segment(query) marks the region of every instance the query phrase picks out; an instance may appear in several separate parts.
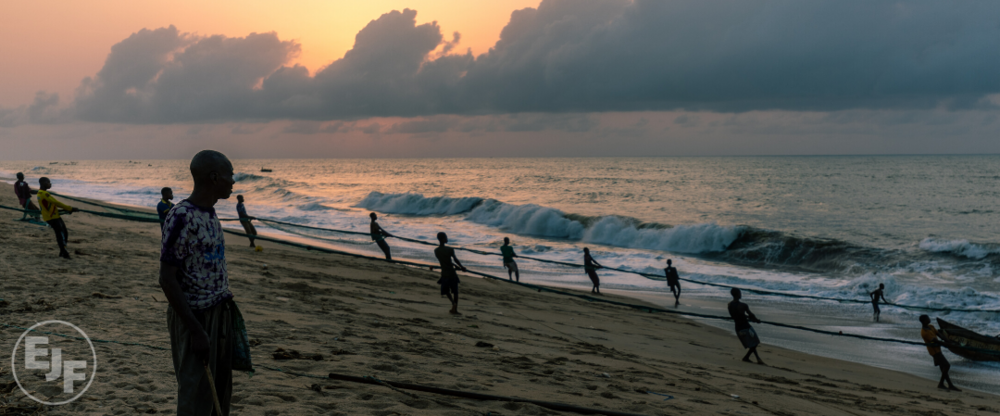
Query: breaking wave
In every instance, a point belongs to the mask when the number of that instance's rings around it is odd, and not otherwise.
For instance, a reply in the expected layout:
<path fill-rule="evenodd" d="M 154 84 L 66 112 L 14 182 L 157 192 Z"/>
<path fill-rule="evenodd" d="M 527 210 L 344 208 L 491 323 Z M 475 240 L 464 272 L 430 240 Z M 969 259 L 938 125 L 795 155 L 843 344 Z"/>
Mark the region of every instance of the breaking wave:
<path fill-rule="evenodd" d="M 758 267 L 784 267 L 821 272 L 831 271 L 861 273 L 871 268 L 918 267 L 948 257 L 957 258 L 959 267 L 982 268 L 981 260 L 1000 252 L 1000 245 L 973 244 L 965 240 L 946 241 L 927 238 L 918 244 L 921 251 L 867 247 L 839 240 L 799 236 L 742 225 L 721 225 L 714 223 L 671 225 L 643 222 L 634 218 L 614 215 L 592 217 L 566 213 L 558 209 L 532 204 L 517 205 L 480 197 L 426 197 L 417 193 L 386 194 L 372 192 L 355 206 L 382 212 L 418 216 L 440 216 L 463 215 L 465 220 L 521 235 L 568 240 L 627 248 L 643 249 L 699 255 L 732 263 Z"/>
<path fill-rule="evenodd" d="M 1000 246 L 994 245 L 972 243 L 967 240 L 940 240 L 932 238 L 926 238 L 919 243 L 919 247 L 924 250 L 933 253 L 946 253 L 966 258 L 980 260 L 994 254 L 1000 254 Z"/>
<path fill-rule="evenodd" d="M 721 226 L 713 223 L 675 226 L 641 222 L 631 218 L 615 216 L 590 217 L 568 214 L 556 209 L 533 204 L 517 205 L 504 203 L 496 200 L 473 197 L 454 198 L 441 196 L 429 198 L 417 193 L 387 194 L 372 192 L 355 206 L 387 213 L 425 216 L 466 214 L 466 220 L 522 235 L 563 239 L 630 248 L 661 250 L 679 253 L 698 254 L 724 251 L 742 232 L 745 227 L 733 226 Z"/>

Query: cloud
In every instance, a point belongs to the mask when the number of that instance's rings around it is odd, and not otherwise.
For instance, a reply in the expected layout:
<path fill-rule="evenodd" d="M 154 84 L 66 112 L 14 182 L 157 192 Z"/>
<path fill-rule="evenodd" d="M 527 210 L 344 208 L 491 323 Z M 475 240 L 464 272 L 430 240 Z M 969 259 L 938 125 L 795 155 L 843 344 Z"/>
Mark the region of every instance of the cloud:
<path fill-rule="evenodd" d="M 436 23 L 416 24 L 416 10 L 392 11 L 372 21 L 357 34 L 353 49 L 313 75 L 305 67 L 288 65 L 301 48 L 297 42 L 280 40 L 275 33 L 253 34 L 240 38 L 184 34 L 174 27 L 139 31 L 113 47 L 101 71 L 81 84 L 74 103 L 75 117 L 92 122 L 165 123 L 241 120 L 353 120 L 374 117 L 677 110 L 736 112 L 764 110 L 825 111 L 856 109 L 965 109 L 996 105 L 1000 84 L 1000 56 L 994 48 L 1000 35 L 1000 9 L 993 1 L 944 2 L 925 0 L 825 0 L 805 2 L 794 0 L 543 0 L 539 7 L 514 11 L 495 46 L 481 56 L 453 52 L 461 39 L 457 33 L 447 42 Z M 447 127 L 439 121 L 387 126 L 388 131 L 435 132 Z M 0 124 L 12 122 L 11 110 L 0 110 Z M 589 129 L 585 121 L 573 128 Z"/>
<path fill-rule="evenodd" d="M 0 127 L 15 127 L 24 124 L 57 124 L 72 121 L 72 109 L 67 107 L 59 107 L 60 98 L 58 94 L 42 91 L 38 91 L 31 105 L 14 108 L 0 108 Z"/>
<path fill-rule="evenodd" d="M 301 50 L 296 42 L 278 40 L 276 33 L 252 34 L 242 38 L 232 38 L 219 35 L 203 37 L 180 33 L 174 26 L 166 28 L 140 31 L 114 46 L 103 67 L 96 77 L 85 79 L 78 90 L 75 105 L 81 119 L 94 121 L 148 123 L 234 119 L 271 118 L 263 109 L 259 86 L 263 78 L 273 74 Z"/>

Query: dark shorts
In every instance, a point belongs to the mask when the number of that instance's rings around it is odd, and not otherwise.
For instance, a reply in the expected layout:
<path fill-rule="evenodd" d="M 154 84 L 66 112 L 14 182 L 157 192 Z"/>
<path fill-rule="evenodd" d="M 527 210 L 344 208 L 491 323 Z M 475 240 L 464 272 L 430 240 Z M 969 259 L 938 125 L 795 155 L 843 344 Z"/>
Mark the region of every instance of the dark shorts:
<path fill-rule="evenodd" d="M 753 348 L 759 345 L 760 341 L 755 331 L 751 328 L 741 330 L 737 331 L 738 338 L 739 338 L 743 346 L 748 349 Z"/>
<path fill-rule="evenodd" d="M 450 279 L 448 280 L 439 282 L 441 289 L 441 295 L 447 295 L 450 293 L 457 295 L 458 293 L 458 285 L 459 283 L 457 279 Z"/>
<path fill-rule="evenodd" d="M 667 281 L 669 288 L 679 288 L 680 286 L 680 282 L 677 280 L 669 280 Z"/>
<path fill-rule="evenodd" d="M 948 366 L 949 364 L 945 357 L 944 357 L 943 353 L 940 352 L 932 356 L 934 360 L 934 366 Z"/>
<path fill-rule="evenodd" d="M 873 306 L 875 312 L 880 312 L 880 310 L 878 302 L 872 302 Z"/>

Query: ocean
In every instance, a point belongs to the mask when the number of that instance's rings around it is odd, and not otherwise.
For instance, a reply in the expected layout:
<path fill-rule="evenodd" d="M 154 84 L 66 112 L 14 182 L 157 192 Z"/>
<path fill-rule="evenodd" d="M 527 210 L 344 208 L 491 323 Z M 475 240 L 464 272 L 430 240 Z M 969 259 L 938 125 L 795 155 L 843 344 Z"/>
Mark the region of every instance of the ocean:
<path fill-rule="evenodd" d="M 889 302 L 918 306 L 984 310 L 980 312 L 937 312 L 930 314 L 990 336 L 1000 331 L 1000 156 L 844 156 L 816 157 L 559 158 L 235 160 L 236 193 L 244 195 L 249 215 L 308 226 L 368 232 L 368 212 L 378 212 L 380 225 L 392 234 L 433 242 L 438 231 L 447 231 L 452 245 L 495 252 L 508 236 L 520 255 L 582 264 L 582 248 L 587 246 L 602 265 L 661 275 L 666 259 L 671 259 L 684 278 L 743 287 L 835 298 L 867 299 L 867 293 L 884 282 Z M 81 161 L 0 161 L 0 176 L 11 183 L 15 172 L 24 172 L 34 188 L 40 175 L 51 177 L 56 193 L 155 208 L 161 187 L 171 186 L 178 202 L 193 188 L 185 160 Z M 918 312 L 883 306 L 882 323 L 871 323 L 871 305 L 789 299 L 781 296 L 746 295 L 748 304 L 801 325 L 871 335 L 919 340 Z M 820 339 L 808 344 L 793 333 L 775 332 L 776 345 L 934 377 L 935 371 L 922 347 L 904 347 L 904 357 L 884 347 L 869 360 L 851 351 L 850 340 L 833 348 Z M 265 223 L 257 226 L 261 233 L 372 255 L 381 254 L 368 238 Z M 600 271 L 602 289 L 672 306 L 673 300 L 664 282 L 626 273 Z M 580 270 L 523 260 L 518 261 L 524 282 L 588 290 L 591 282 Z M 681 309 L 722 314 L 727 290 L 685 283 Z M 957 373 L 987 391 L 1000 367 L 951 357 Z M 430 248 L 390 239 L 394 257 L 433 262 Z M 499 258 L 459 252 L 470 268 L 505 276 Z M 219 204 L 220 217 L 235 217 L 235 197 Z M 732 323 L 707 322 L 729 330 Z M 767 344 L 768 327 L 758 329 Z"/>

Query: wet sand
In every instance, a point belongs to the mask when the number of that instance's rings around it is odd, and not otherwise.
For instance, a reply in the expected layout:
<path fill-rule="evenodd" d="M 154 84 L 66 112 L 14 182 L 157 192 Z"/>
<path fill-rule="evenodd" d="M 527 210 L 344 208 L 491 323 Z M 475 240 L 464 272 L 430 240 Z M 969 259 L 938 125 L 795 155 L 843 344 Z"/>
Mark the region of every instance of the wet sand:
<path fill-rule="evenodd" d="M 732 332 L 674 316 L 645 313 L 462 275 L 460 316 L 449 316 L 433 272 L 381 262 L 312 252 L 264 242 L 264 252 L 252 252 L 244 238 L 226 235 L 231 288 L 248 322 L 257 375 L 234 374 L 234 415 L 486 415 L 568 414 L 517 402 L 479 401 L 418 392 L 406 394 L 384 387 L 289 375 L 287 371 L 322 377 L 331 372 L 490 394 L 566 403 L 580 406 L 651 415 L 698 414 L 792 415 L 891 414 L 996 414 L 998 396 L 972 391 L 953 393 L 937 390 L 934 382 L 909 374 L 768 346 L 760 348 L 768 366 L 739 362 L 744 351 Z M 0 308 L 0 322 L 23 326 L 50 319 L 66 320 L 83 328 L 90 337 L 169 347 L 165 318 L 166 303 L 157 283 L 159 230 L 156 224 L 126 222 L 78 213 L 67 217 L 73 260 L 59 259 L 52 230 L 14 221 L 21 214 L 0 210 L 0 295 L 7 303 Z M 173 414 L 177 396 L 169 351 L 98 342 L 99 373 L 91 389 L 76 403 L 47 409 L 49 414 Z M 276 360 L 271 356 L 277 348 L 321 355 L 321 360 Z M 21 331 L 8 328 L 0 330 L 0 352 L 11 350 Z M 0 205 L 16 205 L 11 186 L 0 184 Z M 12 380 L 9 369 L 0 369 L 0 386 Z M 5 394 L 4 400 L 23 397 L 18 390 Z M 605 296 L 628 302 L 636 301 L 610 293 Z M 498 347 L 475 347 L 481 341 Z M 668 400 L 649 391 L 674 396 Z"/>
<path fill-rule="evenodd" d="M 879 337 L 920 341 L 918 313 L 908 313 L 884 305 L 880 323 L 872 322 L 870 305 L 857 305 L 843 306 L 828 302 L 811 302 L 779 301 L 751 296 L 744 299 L 760 319 L 824 330 Z M 767 325 L 754 325 L 763 343 L 807 353 L 886 369 L 900 371 L 926 378 L 933 384 L 941 376 L 925 347 L 826 335 Z M 995 394 L 1000 393 L 1000 364 L 967 360 L 944 349 L 944 353 L 951 364 L 951 378 L 960 387 Z M 687 296 L 676 310 L 712 315 L 727 315 L 726 304 L 731 299 L 699 293 L 697 297 Z M 632 291 L 607 291 L 643 300 L 664 308 L 673 308 L 673 297 L 668 301 L 660 294 Z M 692 318 L 696 321 L 725 330 L 732 330 L 732 321 Z"/>

